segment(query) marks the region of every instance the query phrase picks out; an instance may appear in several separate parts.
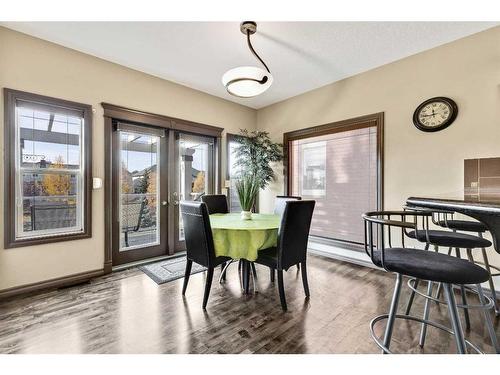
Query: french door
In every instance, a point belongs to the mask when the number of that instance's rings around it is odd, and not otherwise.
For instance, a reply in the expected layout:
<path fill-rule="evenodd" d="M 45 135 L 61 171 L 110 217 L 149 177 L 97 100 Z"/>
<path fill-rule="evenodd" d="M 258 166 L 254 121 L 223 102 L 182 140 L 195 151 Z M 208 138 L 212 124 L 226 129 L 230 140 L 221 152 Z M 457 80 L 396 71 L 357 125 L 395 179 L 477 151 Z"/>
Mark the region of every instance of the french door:
<path fill-rule="evenodd" d="M 171 255 L 179 251 L 185 250 L 182 220 L 180 215 L 179 204 L 182 200 L 199 201 L 204 194 L 209 194 L 215 192 L 215 167 L 216 163 L 215 138 L 189 134 L 170 129 L 120 122 L 116 122 L 113 127 L 112 142 L 113 161 L 112 174 L 112 200 L 113 204 L 112 255 L 113 266 L 160 256 Z"/>

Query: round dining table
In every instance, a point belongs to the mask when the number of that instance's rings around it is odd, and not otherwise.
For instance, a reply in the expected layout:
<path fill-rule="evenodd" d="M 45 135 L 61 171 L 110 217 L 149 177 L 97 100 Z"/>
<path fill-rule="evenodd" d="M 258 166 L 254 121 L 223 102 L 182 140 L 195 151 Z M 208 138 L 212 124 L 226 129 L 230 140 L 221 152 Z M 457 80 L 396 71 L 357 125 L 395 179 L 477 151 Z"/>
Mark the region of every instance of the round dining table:
<path fill-rule="evenodd" d="M 242 280 L 242 286 L 244 293 L 248 294 L 249 288 L 249 284 L 251 263 L 257 259 L 259 251 L 277 246 L 278 232 L 281 220 L 280 215 L 266 214 L 260 214 L 252 213 L 252 220 L 242 220 L 240 213 L 230 213 L 226 214 L 214 214 L 210 215 L 210 220 L 212 231 L 216 256 L 225 256 L 240 260 L 241 264 Z"/>

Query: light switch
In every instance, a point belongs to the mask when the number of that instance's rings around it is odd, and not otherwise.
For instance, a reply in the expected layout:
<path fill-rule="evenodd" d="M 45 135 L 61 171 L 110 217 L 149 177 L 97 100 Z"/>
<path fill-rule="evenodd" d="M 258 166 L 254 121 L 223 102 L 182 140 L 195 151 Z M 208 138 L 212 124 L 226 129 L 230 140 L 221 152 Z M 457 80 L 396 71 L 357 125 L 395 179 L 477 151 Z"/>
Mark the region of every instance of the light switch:
<path fill-rule="evenodd" d="M 101 189 L 103 184 L 101 178 L 94 177 L 93 180 L 93 189 Z"/>

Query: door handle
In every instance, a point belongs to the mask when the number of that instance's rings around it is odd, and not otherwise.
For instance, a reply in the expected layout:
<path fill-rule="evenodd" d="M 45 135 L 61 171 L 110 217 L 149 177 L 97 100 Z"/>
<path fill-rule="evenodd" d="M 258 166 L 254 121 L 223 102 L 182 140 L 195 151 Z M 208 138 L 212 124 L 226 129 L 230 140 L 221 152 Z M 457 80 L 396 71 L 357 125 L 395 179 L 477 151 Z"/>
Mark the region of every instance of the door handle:
<path fill-rule="evenodd" d="M 167 206 L 168 204 L 168 202 L 167 201 L 163 201 L 161 202 L 162 206 Z"/>

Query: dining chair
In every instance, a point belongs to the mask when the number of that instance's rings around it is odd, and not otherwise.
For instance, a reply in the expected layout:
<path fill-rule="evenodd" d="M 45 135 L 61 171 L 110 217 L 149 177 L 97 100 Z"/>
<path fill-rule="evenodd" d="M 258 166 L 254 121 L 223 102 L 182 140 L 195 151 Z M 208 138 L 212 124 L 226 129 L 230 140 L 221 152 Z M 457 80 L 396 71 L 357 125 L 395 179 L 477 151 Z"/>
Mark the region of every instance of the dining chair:
<path fill-rule="evenodd" d="M 295 200 L 299 200 L 303 199 L 299 196 L 287 196 L 281 195 L 283 196 L 276 196 L 274 210 L 274 214 L 282 216 L 283 215 L 287 200 L 288 201 Z"/>
<path fill-rule="evenodd" d="M 286 204 L 286 202 L 295 200 L 299 200 L 303 199 L 299 196 L 293 196 L 277 195 L 275 201 L 274 214 L 277 215 L 281 216 L 283 215 Z M 270 273 L 271 281 L 274 282 L 274 270 L 271 269 Z M 298 263 L 297 265 L 297 271 L 301 270 L 300 269 L 300 265 Z"/>
<path fill-rule="evenodd" d="M 277 247 L 259 251 L 256 263 L 269 267 L 272 273 L 277 270 L 279 295 L 281 304 L 283 311 L 287 311 L 287 306 L 283 280 L 283 271 L 287 271 L 292 266 L 301 264 L 303 286 L 306 297 L 310 296 L 307 277 L 306 258 L 308 240 L 311 222 L 315 204 L 315 200 L 289 200 L 286 201 L 279 231 Z"/>
<path fill-rule="evenodd" d="M 207 207 L 209 215 L 214 214 L 225 214 L 229 213 L 227 198 L 224 194 L 212 194 L 208 195 L 203 195 L 200 200 L 205 203 Z M 227 267 L 232 261 L 228 264 L 225 263 L 221 264 L 221 272 L 219 282 L 220 282 L 226 279 L 226 273 Z"/>
<path fill-rule="evenodd" d="M 202 308 L 206 309 L 212 283 L 214 268 L 232 259 L 228 257 L 217 257 L 215 254 L 214 244 L 207 206 L 204 202 L 191 202 L 185 201 L 180 203 L 180 206 L 184 230 L 187 254 L 187 258 L 182 295 L 185 295 L 191 272 L 192 263 L 194 262 L 207 268 L 207 273 Z"/>
<path fill-rule="evenodd" d="M 224 214 L 229 213 L 228 205 L 226 196 L 222 194 L 212 194 L 210 195 L 205 195 L 201 197 L 201 201 L 205 203 L 207 207 L 209 215 L 219 213 Z"/>

